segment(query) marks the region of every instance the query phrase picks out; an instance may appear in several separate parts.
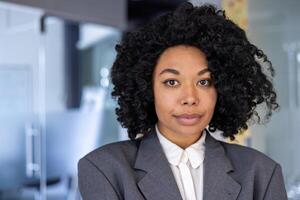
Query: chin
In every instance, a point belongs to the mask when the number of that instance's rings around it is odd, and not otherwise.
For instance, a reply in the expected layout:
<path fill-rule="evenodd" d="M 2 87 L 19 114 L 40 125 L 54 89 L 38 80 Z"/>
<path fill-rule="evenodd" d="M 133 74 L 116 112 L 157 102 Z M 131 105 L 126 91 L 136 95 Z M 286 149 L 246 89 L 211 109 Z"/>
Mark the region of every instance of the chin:
<path fill-rule="evenodd" d="M 180 124 L 180 132 L 182 132 L 182 134 L 189 135 L 194 134 L 198 134 L 202 132 L 202 130 L 206 127 L 201 128 L 203 127 L 189 126 L 181 126 Z"/>

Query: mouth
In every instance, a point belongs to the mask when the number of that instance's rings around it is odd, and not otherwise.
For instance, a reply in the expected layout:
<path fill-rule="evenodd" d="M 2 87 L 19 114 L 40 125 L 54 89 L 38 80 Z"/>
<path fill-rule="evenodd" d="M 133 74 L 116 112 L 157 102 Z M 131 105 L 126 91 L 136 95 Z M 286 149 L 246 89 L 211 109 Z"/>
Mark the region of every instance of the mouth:
<path fill-rule="evenodd" d="M 174 116 L 178 122 L 180 124 L 186 126 L 191 126 L 197 124 L 201 120 L 202 116 L 203 115 L 195 114 L 184 114 L 180 115 L 176 115 Z"/>

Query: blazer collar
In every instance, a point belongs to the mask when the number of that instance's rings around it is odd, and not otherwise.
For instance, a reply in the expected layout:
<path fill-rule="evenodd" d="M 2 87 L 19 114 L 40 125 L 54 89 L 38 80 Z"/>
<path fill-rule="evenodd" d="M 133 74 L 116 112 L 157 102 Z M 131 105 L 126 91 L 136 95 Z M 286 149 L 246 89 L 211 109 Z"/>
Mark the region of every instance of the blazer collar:
<path fill-rule="evenodd" d="M 232 200 L 236 200 L 239 194 L 241 189 L 241 185 L 233 179 L 233 178 L 230 174 L 234 172 L 234 168 L 231 163 L 230 159 L 227 156 L 225 150 L 223 146 L 224 143 L 217 140 L 213 138 L 206 129 L 207 134 L 205 144 L 204 172 L 203 189 L 203 199 L 213 199 Z"/>
<path fill-rule="evenodd" d="M 141 138 L 141 142 L 137 153 L 137 157 L 135 163 L 135 168 L 141 170 L 145 171 L 145 175 L 138 181 L 138 186 L 147 200 L 161 199 L 168 200 L 182 200 L 180 192 L 173 174 L 156 134 L 154 125 L 150 133 Z M 232 172 L 234 169 L 230 161 L 226 155 L 223 147 L 220 142 L 214 139 L 207 130 L 205 145 L 204 171 L 203 194 L 203 199 L 213 199 L 236 200 L 241 188 L 241 187 L 228 173 Z"/>

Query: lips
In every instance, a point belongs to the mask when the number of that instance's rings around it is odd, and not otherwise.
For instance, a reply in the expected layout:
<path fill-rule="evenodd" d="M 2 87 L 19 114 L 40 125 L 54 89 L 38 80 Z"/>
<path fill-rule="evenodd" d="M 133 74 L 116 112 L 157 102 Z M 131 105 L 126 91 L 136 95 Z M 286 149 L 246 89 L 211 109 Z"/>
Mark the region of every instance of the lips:
<path fill-rule="evenodd" d="M 184 114 L 180 115 L 176 115 L 175 118 L 177 119 L 178 123 L 180 123 L 182 125 L 189 126 L 197 124 L 200 120 L 202 116 L 198 114 Z"/>

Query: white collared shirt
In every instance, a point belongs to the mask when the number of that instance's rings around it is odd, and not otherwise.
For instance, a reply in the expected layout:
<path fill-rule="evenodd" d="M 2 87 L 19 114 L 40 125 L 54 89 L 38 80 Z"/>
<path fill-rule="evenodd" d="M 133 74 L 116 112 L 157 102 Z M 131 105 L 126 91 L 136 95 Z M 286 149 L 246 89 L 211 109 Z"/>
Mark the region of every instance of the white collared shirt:
<path fill-rule="evenodd" d="M 205 144 L 206 131 L 204 131 L 200 139 L 196 142 L 185 149 L 183 149 L 177 145 L 173 143 L 160 133 L 156 123 L 155 127 L 157 134 L 159 140 L 162 146 L 164 152 L 168 160 L 177 184 L 181 194 L 183 200 L 190 200 L 186 198 L 180 172 L 178 166 L 181 160 L 183 153 L 186 152 L 188 156 L 189 160 L 188 162 L 188 166 L 192 175 L 193 183 L 194 190 L 196 194 L 195 195 L 197 200 L 203 200 L 203 164 L 205 152 L 204 142 Z"/>

